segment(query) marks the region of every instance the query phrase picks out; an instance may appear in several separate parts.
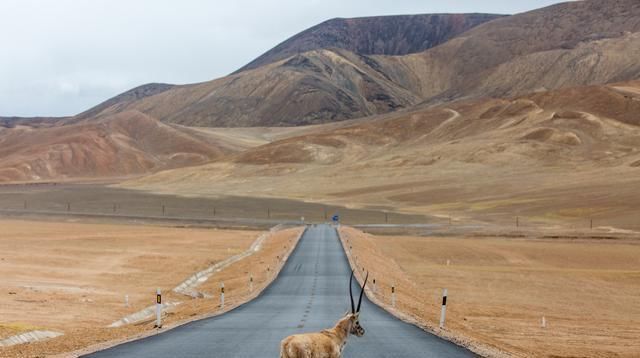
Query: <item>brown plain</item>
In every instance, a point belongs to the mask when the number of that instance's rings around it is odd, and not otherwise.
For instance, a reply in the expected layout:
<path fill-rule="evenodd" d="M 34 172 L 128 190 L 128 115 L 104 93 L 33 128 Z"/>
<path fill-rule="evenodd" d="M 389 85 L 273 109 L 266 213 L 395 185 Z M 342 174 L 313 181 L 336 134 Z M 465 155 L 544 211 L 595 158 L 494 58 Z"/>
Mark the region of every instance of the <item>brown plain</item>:
<path fill-rule="evenodd" d="M 292 240 L 299 234 L 299 229 L 281 231 L 266 241 L 262 250 L 246 259 L 242 260 L 215 274 L 197 290 L 214 294 L 212 299 L 195 299 L 170 292 L 173 288 L 192 274 L 226 258 L 245 251 L 258 236 L 261 231 L 240 231 L 105 224 L 63 223 L 7 220 L 1 220 L 3 231 L 0 237 L 0 276 L 4 278 L 0 284 L 0 338 L 35 329 L 53 330 L 66 335 L 49 341 L 0 349 L 0 356 L 35 356 L 68 352 L 94 345 L 150 332 L 154 328 L 151 320 L 114 329 L 105 327 L 122 317 L 154 304 L 156 288 L 162 288 L 164 302 L 179 301 L 184 302 L 169 313 L 164 322 L 166 326 L 220 311 L 217 293 L 220 282 L 224 282 L 227 289 L 226 308 L 230 308 L 247 300 L 253 293 L 248 292 L 249 268 L 253 267 L 255 290 L 259 292 L 273 277 L 267 274 L 266 266 L 271 266 L 271 274 L 278 269 L 276 256 L 282 257 L 293 245 Z M 125 307 L 125 295 L 129 296 L 129 307 Z"/>
<path fill-rule="evenodd" d="M 388 306 L 390 302 L 390 284 L 396 283 L 398 310 L 409 315 L 432 330 L 468 345 L 479 347 L 479 351 L 490 356 L 500 356 L 500 350 L 509 356 L 528 357 L 637 357 L 640 352 L 640 253 L 640 240 L 561 240 L 455 237 L 372 236 L 351 228 L 341 228 L 342 237 L 352 246 L 358 267 L 365 266 L 377 280 L 377 298 Z M 437 330 L 440 311 L 441 297 L 443 288 L 448 288 L 446 331 Z M 541 328 L 543 315 L 548 323 L 546 328 Z"/>

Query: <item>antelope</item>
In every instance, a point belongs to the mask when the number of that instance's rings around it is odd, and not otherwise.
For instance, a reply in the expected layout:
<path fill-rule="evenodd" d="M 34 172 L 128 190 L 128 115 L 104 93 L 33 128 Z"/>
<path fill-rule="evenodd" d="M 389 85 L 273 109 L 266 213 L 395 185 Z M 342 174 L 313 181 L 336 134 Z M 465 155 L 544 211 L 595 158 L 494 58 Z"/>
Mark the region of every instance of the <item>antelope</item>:
<path fill-rule="evenodd" d="M 337 322 L 333 328 L 323 330 L 319 332 L 292 335 L 282 340 L 281 345 L 280 358 L 341 358 L 349 333 L 361 338 L 365 333 L 364 328 L 360 325 L 359 318 L 360 309 L 363 296 L 368 277 L 368 272 L 367 274 L 359 296 L 357 308 L 354 304 L 354 300 L 352 290 L 352 282 L 354 275 L 353 270 L 349 282 L 349 290 L 351 305 L 351 313 L 347 312 L 344 317 Z"/>

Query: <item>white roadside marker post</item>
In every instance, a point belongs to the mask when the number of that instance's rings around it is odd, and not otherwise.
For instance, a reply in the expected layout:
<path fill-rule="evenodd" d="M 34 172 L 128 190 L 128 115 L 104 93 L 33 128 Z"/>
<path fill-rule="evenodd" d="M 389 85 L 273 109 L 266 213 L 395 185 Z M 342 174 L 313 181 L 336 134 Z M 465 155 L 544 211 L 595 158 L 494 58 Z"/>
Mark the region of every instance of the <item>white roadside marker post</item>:
<path fill-rule="evenodd" d="M 445 322 L 446 313 L 447 289 L 445 288 L 443 292 L 442 304 L 441 313 L 440 319 L 439 326 L 441 329 L 444 328 Z"/>
<path fill-rule="evenodd" d="M 395 289 L 395 285 L 392 285 L 391 290 L 391 295 L 392 307 L 394 307 L 395 309 L 396 303 L 396 298 Z"/>
<path fill-rule="evenodd" d="M 220 304 L 221 309 L 225 308 L 224 307 L 225 291 L 224 284 L 222 281 L 221 285 L 221 289 Z"/>
<path fill-rule="evenodd" d="M 129 295 L 127 295 L 129 294 L 125 295 L 125 307 L 129 307 Z"/>
<path fill-rule="evenodd" d="M 162 326 L 161 318 L 162 314 L 162 301 L 161 290 L 158 288 L 156 292 L 156 328 L 160 329 Z"/>
<path fill-rule="evenodd" d="M 253 292 L 253 277 L 254 276 L 250 275 L 249 286 L 249 291 L 252 292 Z"/>
<path fill-rule="evenodd" d="M 541 322 L 541 326 L 542 328 L 546 328 L 547 326 L 546 321 L 546 317 L 544 316 L 542 316 Z"/>
<path fill-rule="evenodd" d="M 376 284 L 376 280 L 374 277 L 373 282 L 373 293 L 376 294 L 377 292 Z"/>

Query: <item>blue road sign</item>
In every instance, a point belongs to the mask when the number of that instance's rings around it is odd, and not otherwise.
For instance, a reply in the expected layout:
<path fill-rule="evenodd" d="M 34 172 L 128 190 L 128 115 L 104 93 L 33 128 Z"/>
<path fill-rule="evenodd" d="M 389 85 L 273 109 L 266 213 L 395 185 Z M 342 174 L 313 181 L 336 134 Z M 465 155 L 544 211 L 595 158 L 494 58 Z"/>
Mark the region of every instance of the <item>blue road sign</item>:
<path fill-rule="evenodd" d="M 338 222 L 339 220 L 339 215 L 334 215 L 332 218 L 332 219 L 334 222 Z"/>

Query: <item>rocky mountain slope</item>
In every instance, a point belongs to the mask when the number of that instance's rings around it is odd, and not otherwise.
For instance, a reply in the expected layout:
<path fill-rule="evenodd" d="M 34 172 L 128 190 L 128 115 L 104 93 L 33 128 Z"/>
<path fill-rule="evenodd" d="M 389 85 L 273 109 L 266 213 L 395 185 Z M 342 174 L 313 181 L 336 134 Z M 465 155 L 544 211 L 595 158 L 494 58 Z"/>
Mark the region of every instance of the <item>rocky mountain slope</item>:
<path fill-rule="evenodd" d="M 516 96 L 527 93 L 581 85 L 599 84 L 640 78 L 640 62 L 636 61 L 640 52 L 640 3 L 634 0 L 586 1 L 564 3 L 518 15 L 494 18 L 448 39 L 456 30 L 442 32 L 442 26 L 429 26 L 428 17 L 385 18 L 358 20 L 358 24 L 375 23 L 362 29 L 376 29 L 370 34 L 354 36 L 352 44 L 329 40 L 328 29 L 341 27 L 327 25 L 298 35 L 249 65 L 249 69 L 217 80 L 193 85 L 177 86 L 137 99 L 123 101 L 89 111 L 96 115 L 134 109 L 148 114 L 165 122 L 194 126 L 285 126 L 332 122 L 405 109 L 419 103 L 440 103 L 465 98 Z M 435 45 L 441 40 L 445 42 L 421 52 L 399 56 L 375 55 L 377 43 L 383 48 L 380 52 L 404 52 L 417 47 L 405 45 L 393 36 L 410 33 L 406 42 Z M 401 20 L 407 22 L 401 30 L 391 31 L 389 41 L 378 41 L 381 29 L 398 27 Z M 452 26 L 458 23 L 454 15 L 438 22 L 460 30 L 471 25 Z M 348 49 L 322 48 L 326 44 L 342 43 Z M 314 49 L 275 61 L 281 57 L 309 47 Z M 398 43 L 399 49 L 385 49 L 387 43 Z"/>
<path fill-rule="evenodd" d="M 640 79 L 640 63 L 636 60 L 640 46 L 640 2 L 629 0 L 610 0 L 600 1 L 588 0 L 560 4 L 508 17 L 501 18 L 479 26 L 440 46 L 422 53 L 398 57 L 374 57 L 381 65 L 382 70 L 394 81 L 430 102 L 446 101 L 460 98 L 485 96 L 502 97 L 566 87 Z"/>
<path fill-rule="evenodd" d="M 241 68 L 238 72 L 259 67 L 303 53 L 321 49 L 344 49 L 357 54 L 368 55 L 378 54 L 383 55 L 402 55 L 420 52 L 443 43 L 456 36 L 480 24 L 501 17 L 501 15 L 487 14 L 423 14 L 421 15 L 383 16 L 345 19 L 341 18 L 332 19 L 310 28 L 288 39 Z"/>

